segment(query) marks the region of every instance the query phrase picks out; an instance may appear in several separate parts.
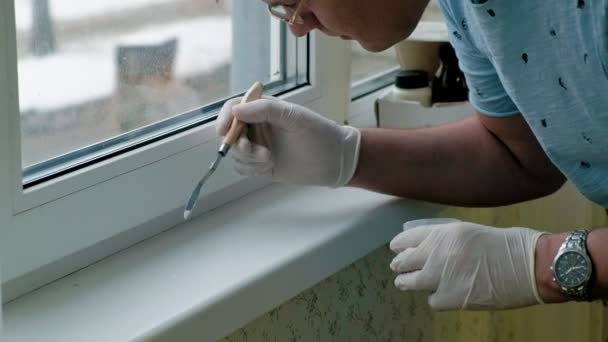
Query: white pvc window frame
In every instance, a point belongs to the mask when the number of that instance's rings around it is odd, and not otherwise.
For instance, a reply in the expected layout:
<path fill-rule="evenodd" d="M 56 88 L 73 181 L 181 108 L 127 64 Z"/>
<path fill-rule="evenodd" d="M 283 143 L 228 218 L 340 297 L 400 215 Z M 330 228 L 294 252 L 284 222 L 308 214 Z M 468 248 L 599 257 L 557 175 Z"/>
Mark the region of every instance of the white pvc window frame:
<path fill-rule="evenodd" d="M 220 142 L 212 122 L 23 191 L 21 174 L 20 125 L 18 97 L 14 1 L 0 1 L 0 131 L 0 257 L 3 300 L 8 301 L 152 235 L 180 223 L 183 206 L 192 187 L 208 165 Z M 308 53 L 309 85 L 283 95 L 283 99 L 308 106 L 339 122 L 345 122 L 350 100 L 350 44 L 314 33 L 292 44 L 304 44 L 309 49 L 299 49 Z M 226 160 L 205 189 L 199 214 L 269 184 L 267 180 L 242 178 L 232 171 L 231 162 Z"/>

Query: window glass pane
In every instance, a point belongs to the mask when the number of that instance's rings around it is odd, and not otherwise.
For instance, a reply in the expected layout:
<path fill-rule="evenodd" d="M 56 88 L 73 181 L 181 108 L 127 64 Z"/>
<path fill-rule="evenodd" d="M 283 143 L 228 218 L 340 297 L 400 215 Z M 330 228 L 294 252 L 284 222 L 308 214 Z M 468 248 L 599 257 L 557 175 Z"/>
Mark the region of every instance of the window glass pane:
<path fill-rule="evenodd" d="M 392 81 L 392 77 L 385 77 L 390 75 L 388 71 L 395 70 L 399 65 L 394 47 L 379 53 L 372 53 L 365 50 L 357 43 L 353 41 L 352 46 L 352 58 L 351 81 L 352 85 L 363 85 L 362 82 L 368 80 L 380 85 L 379 80 L 374 80 L 375 77 L 381 77 L 389 82 L 384 84 L 386 85 Z M 422 16 L 421 21 L 424 22 L 435 21 L 442 22 L 441 12 L 438 6 L 437 0 L 431 0 Z"/>
<path fill-rule="evenodd" d="M 268 84 L 286 79 L 282 64 L 285 44 L 280 31 L 269 17 L 262 1 L 196 0 L 113 0 L 93 1 L 71 0 L 15 0 L 16 13 L 23 166 L 27 168 L 68 153 L 118 137 L 130 138 L 145 127 L 155 126 L 179 115 L 227 98 L 244 90 L 256 79 Z"/>
<path fill-rule="evenodd" d="M 352 42 L 352 58 L 351 79 L 351 83 L 355 84 L 356 83 L 395 68 L 398 67 L 398 63 L 395 51 L 393 48 L 387 50 L 379 53 L 372 53 L 365 50 L 356 42 Z"/>

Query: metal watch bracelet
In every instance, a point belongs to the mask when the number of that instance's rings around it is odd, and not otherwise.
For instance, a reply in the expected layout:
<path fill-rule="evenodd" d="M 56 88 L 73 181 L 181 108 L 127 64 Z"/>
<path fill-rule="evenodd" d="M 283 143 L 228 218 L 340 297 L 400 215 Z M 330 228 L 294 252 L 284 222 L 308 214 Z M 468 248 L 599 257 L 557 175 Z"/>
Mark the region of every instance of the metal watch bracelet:
<path fill-rule="evenodd" d="M 578 250 L 585 254 L 590 260 L 587 249 L 587 238 L 590 231 L 582 229 L 578 229 L 571 232 L 561 246 L 557 255 L 559 255 L 566 250 Z M 563 286 L 558 283 L 557 284 L 563 294 L 571 300 L 580 301 L 589 301 L 588 281 L 584 284 L 575 288 L 568 288 Z M 592 268 L 594 265 L 588 265 Z"/>

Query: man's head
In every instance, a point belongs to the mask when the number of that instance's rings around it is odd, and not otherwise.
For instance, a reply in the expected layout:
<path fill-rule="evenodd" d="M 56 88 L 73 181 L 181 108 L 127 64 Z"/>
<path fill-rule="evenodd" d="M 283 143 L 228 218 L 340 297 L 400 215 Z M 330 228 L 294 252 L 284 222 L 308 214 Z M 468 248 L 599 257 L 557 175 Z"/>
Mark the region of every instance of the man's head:
<path fill-rule="evenodd" d="M 297 36 L 302 36 L 315 29 L 319 29 L 326 34 L 333 36 L 339 36 L 345 39 L 353 39 L 357 41 L 366 49 L 370 51 L 381 51 L 408 37 L 417 24 L 429 0 L 262 0 L 268 4 L 273 5 L 281 4 L 295 9 L 300 2 L 304 2 L 300 8 L 299 14 L 304 21 L 290 26 L 291 31 Z"/>

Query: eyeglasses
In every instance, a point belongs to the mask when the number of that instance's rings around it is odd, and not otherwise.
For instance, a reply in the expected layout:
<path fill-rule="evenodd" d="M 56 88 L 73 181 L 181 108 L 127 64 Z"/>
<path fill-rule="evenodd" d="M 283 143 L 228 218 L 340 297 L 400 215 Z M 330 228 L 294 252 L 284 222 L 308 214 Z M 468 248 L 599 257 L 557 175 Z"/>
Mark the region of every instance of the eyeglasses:
<path fill-rule="evenodd" d="M 304 24 L 304 20 L 299 14 L 302 7 L 306 0 L 302 0 L 294 7 L 294 5 L 268 5 L 268 10 L 271 16 L 288 23 L 290 26 L 295 24 L 300 25 Z"/>

